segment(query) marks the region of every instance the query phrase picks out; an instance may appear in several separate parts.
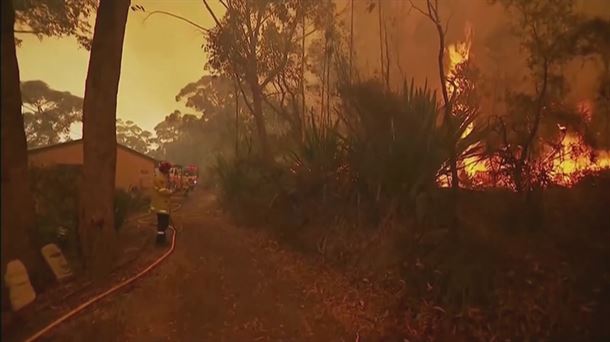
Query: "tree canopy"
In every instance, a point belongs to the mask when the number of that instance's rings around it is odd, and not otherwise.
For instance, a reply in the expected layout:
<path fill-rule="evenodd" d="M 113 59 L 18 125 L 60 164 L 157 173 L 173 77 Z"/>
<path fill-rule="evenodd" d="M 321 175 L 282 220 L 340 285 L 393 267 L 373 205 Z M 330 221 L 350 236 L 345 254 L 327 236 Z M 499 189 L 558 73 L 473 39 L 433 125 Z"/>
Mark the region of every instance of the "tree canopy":
<path fill-rule="evenodd" d="M 64 91 L 58 91 L 51 88 L 45 82 L 38 80 L 22 82 L 21 86 L 23 107 L 23 113 L 24 123 L 27 141 L 30 148 L 54 144 L 70 139 L 70 129 L 73 124 L 82 120 L 82 109 L 83 99 L 68 92 Z"/>
<path fill-rule="evenodd" d="M 116 128 L 116 137 L 117 143 L 121 144 L 139 152 L 145 154 L 149 153 L 155 140 L 151 132 L 143 129 L 134 122 L 130 120 L 124 120 L 117 117 Z"/>
<path fill-rule="evenodd" d="M 45 36 L 51 36 L 60 37 L 71 36 L 75 37 L 82 46 L 89 49 L 91 44 L 92 29 L 90 19 L 97 9 L 98 4 L 98 0 L 13 0 L 16 14 L 15 33 L 22 33 L 33 34 L 41 38 Z"/>

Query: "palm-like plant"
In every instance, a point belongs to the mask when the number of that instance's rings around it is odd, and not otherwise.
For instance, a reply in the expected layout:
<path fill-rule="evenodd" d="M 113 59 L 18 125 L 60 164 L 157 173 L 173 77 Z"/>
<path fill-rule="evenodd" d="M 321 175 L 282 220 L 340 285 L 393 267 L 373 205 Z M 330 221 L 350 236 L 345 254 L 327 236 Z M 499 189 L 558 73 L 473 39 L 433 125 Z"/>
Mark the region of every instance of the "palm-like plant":
<path fill-rule="evenodd" d="M 441 132 L 436 126 L 438 111 L 436 95 L 427 86 L 417 87 L 413 82 L 405 83 L 401 94 L 395 94 L 388 91 L 379 83 L 371 81 L 346 87 L 343 92 L 345 104 L 345 114 L 342 118 L 347 131 L 346 138 L 349 162 L 363 190 L 379 199 L 381 193 L 394 196 L 413 193 L 419 186 L 433 183 L 438 172 L 448 155 L 443 143 Z"/>

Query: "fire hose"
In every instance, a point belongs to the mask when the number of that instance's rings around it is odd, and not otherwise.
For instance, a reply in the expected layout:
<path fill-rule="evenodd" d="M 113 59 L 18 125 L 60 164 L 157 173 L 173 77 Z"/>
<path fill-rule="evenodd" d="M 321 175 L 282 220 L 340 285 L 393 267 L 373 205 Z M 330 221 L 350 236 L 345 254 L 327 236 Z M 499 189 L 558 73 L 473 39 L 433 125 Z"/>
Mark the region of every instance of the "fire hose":
<path fill-rule="evenodd" d="M 155 268 L 171 254 L 172 254 L 175 248 L 177 229 L 174 224 L 173 220 L 170 215 L 171 225 L 169 228 L 172 232 L 172 236 L 170 248 L 162 255 L 153 262 L 147 267 L 135 275 L 130 277 L 102 293 L 98 294 L 55 320 L 24 341 L 26 342 L 31 342 L 40 338 L 52 330 L 100 300 L 106 297 L 131 284 Z M 173 212 L 180 210 L 181 206 L 180 204 Z M 142 217 L 137 220 L 140 221 Z"/>

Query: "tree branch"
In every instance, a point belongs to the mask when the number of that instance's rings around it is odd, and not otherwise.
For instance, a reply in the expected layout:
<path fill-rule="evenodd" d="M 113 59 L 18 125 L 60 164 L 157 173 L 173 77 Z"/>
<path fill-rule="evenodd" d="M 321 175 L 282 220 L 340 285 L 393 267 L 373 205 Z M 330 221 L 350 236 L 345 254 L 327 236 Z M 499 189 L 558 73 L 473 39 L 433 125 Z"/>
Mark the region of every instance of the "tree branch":
<path fill-rule="evenodd" d="M 413 8 L 419 12 L 423 15 L 427 17 L 429 17 L 429 14 L 424 11 L 420 8 L 414 4 L 412 0 L 409 0 L 410 4 L 411 4 L 411 8 Z"/>
<path fill-rule="evenodd" d="M 275 68 L 261 84 L 260 87 L 263 88 L 271 81 L 284 69 L 288 62 L 288 51 L 295 34 L 297 25 L 297 20 L 294 20 L 290 29 L 289 35 L 285 43 L 285 49 L 283 52 L 283 59 L 281 64 Z"/>
<path fill-rule="evenodd" d="M 29 30 L 14 30 L 14 33 L 19 34 L 28 34 L 39 35 L 43 33 L 41 32 Z"/>
<path fill-rule="evenodd" d="M 147 22 L 145 21 L 150 17 L 155 14 L 163 14 L 178 19 L 187 23 L 195 27 L 204 33 L 208 33 L 209 29 L 205 28 L 198 24 L 184 17 L 174 14 L 170 12 L 163 11 L 157 10 L 159 11 L 154 11 L 149 14 L 144 18 L 143 22 Z"/>
<path fill-rule="evenodd" d="M 241 82 L 241 79 L 237 73 L 234 73 L 235 79 L 241 94 L 242 94 L 244 101 L 246 105 L 251 113 L 252 114 L 254 114 L 254 110 L 251 104 L 249 103 L 246 95 Z"/>
<path fill-rule="evenodd" d="M 204 5 L 209 13 L 212 17 L 216 24 L 219 28 L 222 28 L 222 26 L 220 22 L 215 14 L 212 10 L 210 6 L 209 5 L 206 0 L 202 0 L 204 4 Z"/>

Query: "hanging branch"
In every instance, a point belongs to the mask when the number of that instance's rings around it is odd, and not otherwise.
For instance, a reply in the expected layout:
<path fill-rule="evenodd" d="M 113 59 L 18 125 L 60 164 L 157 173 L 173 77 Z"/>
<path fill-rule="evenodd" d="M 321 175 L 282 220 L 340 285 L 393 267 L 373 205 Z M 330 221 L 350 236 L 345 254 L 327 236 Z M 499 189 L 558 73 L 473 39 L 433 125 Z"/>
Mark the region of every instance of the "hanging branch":
<path fill-rule="evenodd" d="M 210 30 L 196 23 L 191 20 L 179 15 L 177 15 L 173 13 L 165 11 L 158 10 L 156 11 L 150 12 L 143 20 L 143 22 L 146 22 L 152 15 L 157 14 L 161 14 L 169 16 L 178 19 L 187 23 L 195 27 L 203 33 L 209 33 Z"/>

